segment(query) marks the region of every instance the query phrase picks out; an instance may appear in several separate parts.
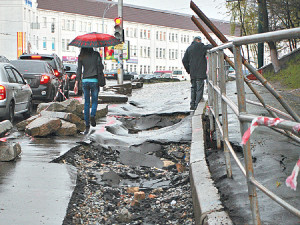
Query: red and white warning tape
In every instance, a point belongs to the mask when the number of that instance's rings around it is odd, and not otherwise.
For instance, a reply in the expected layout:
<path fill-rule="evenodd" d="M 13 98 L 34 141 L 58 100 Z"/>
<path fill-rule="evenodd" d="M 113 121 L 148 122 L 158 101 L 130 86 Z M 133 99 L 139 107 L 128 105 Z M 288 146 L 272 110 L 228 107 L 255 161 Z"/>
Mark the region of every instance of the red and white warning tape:
<path fill-rule="evenodd" d="M 285 120 L 278 118 L 259 117 L 258 117 L 254 119 L 253 119 L 251 124 L 250 126 L 244 134 L 242 138 L 242 145 L 245 145 L 246 143 L 249 139 L 251 135 L 257 126 L 262 125 L 268 126 L 269 127 L 274 126 L 283 121 Z"/>
<path fill-rule="evenodd" d="M 291 188 L 292 189 L 296 191 L 297 183 L 297 177 L 299 172 L 300 164 L 300 159 L 299 159 L 296 164 L 293 170 L 291 175 L 286 179 L 286 186 Z"/>

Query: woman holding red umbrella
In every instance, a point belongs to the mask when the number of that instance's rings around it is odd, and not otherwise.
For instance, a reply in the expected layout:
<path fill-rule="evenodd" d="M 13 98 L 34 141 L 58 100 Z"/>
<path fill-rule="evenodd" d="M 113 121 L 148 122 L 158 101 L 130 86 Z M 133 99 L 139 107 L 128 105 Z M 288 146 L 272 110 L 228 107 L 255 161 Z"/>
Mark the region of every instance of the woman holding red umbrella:
<path fill-rule="evenodd" d="M 96 125 L 95 117 L 98 103 L 99 83 L 101 87 L 102 86 L 100 83 L 100 77 L 104 78 L 103 70 L 103 66 L 100 54 L 91 48 L 82 47 L 80 53 L 78 57 L 78 66 L 75 84 L 74 89 L 76 95 L 78 91 L 78 83 L 81 78 L 82 80 L 82 87 L 84 95 L 84 117 L 86 128 L 83 134 L 88 134 L 90 127 L 90 123 L 94 128 Z M 90 111 L 90 97 L 92 98 L 92 102 L 91 113 Z M 82 71 L 83 68 L 83 73 Z"/>

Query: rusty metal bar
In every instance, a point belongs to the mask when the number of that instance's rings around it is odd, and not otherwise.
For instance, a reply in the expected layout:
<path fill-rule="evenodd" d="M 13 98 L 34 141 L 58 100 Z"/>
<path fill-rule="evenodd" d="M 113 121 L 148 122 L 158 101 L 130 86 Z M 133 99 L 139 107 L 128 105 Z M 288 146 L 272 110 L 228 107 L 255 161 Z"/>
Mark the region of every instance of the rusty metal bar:
<path fill-rule="evenodd" d="M 300 38 L 300 28 L 298 27 L 299 28 L 288 29 L 269 32 L 257 34 L 246 36 L 241 37 L 233 39 L 232 41 L 234 45 L 243 45 L 255 43 L 267 42 L 271 40 L 274 41 L 278 40 L 296 38 Z"/>
<path fill-rule="evenodd" d="M 216 86 L 217 86 L 217 70 L 218 64 L 217 59 L 217 55 L 218 54 L 214 53 L 210 56 L 212 56 L 212 77 L 213 85 Z M 219 122 L 219 110 L 218 97 L 218 93 L 215 91 L 213 91 L 213 108 L 215 112 L 215 122 Z M 220 149 L 221 147 L 221 141 L 220 137 L 219 130 L 218 126 L 215 126 L 217 146 L 217 149 Z"/>
<path fill-rule="evenodd" d="M 244 156 L 246 172 L 246 177 L 248 188 L 248 193 L 252 215 L 253 222 L 258 225 L 261 224 L 260 215 L 258 205 L 257 195 L 255 186 L 250 182 L 250 178 L 254 176 L 253 167 L 252 157 L 250 145 L 250 141 L 247 141 L 247 142 L 243 147 Z M 237 99 L 238 97 L 238 106 L 240 114 L 245 114 L 247 113 L 246 109 L 245 92 L 243 82 L 242 64 L 241 47 L 237 46 L 234 46 L 234 54 L 236 73 Z M 241 120 L 240 125 L 241 134 L 244 134 L 248 128 L 246 123 L 242 121 Z"/>
<path fill-rule="evenodd" d="M 220 86 L 221 94 L 221 103 L 222 113 L 223 133 L 223 141 L 227 140 L 229 139 L 228 134 L 228 123 L 227 106 L 226 102 L 223 100 L 222 95 L 226 95 L 226 82 L 225 77 L 224 58 L 224 53 L 223 51 L 219 51 L 218 53 L 219 69 Z M 231 165 L 229 149 L 226 143 L 224 146 L 224 151 L 226 166 L 227 177 L 232 178 L 232 170 Z"/>
<path fill-rule="evenodd" d="M 245 177 L 246 177 L 246 171 L 240 160 L 238 158 L 236 154 L 229 141 L 229 140 L 226 139 L 225 142 L 225 144 L 228 148 L 236 162 L 238 166 L 242 172 Z"/>
<path fill-rule="evenodd" d="M 270 92 L 280 103 L 284 108 L 296 121 L 300 122 L 300 118 L 293 110 L 284 100 L 282 97 L 273 87 L 259 72 L 257 72 L 255 68 L 243 58 L 243 63 L 248 69 Z M 195 4 L 192 0 L 190 6 L 191 8 L 202 20 L 212 31 L 220 40 L 224 43 L 228 42 L 228 40 L 219 30 L 206 16 Z M 228 48 L 231 50 L 232 52 L 232 48 Z"/>
<path fill-rule="evenodd" d="M 280 198 L 272 192 L 266 188 L 261 184 L 253 177 L 251 177 L 250 180 L 252 184 L 253 184 L 263 192 L 280 205 L 288 210 L 297 216 L 300 217 L 300 211 Z"/>
<path fill-rule="evenodd" d="M 209 34 L 200 23 L 194 16 L 192 16 L 192 20 L 199 29 L 209 41 L 213 46 L 217 46 L 217 43 L 213 40 Z M 244 80 L 248 86 L 258 99 L 264 106 L 266 105 L 263 99 L 260 94 L 259 94 L 248 80 L 248 79 L 244 77 Z M 234 64 L 226 54 L 224 54 L 224 59 L 229 63 L 232 68 L 235 68 Z M 266 107 L 265 108 L 274 118 L 278 117 L 273 112 Z M 208 52 L 212 52 L 214 50 L 212 49 Z"/>
<path fill-rule="evenodd" d="M 209 113 L 210 127 L 210 132 L 213 132 L 214 130 L 213 123 L 214 125 L 213 118 L 213 117 L 211 113 Z M 212 63 L 209 63 L 208 79 L 211 80 L 212 78 Z M 211 109 L 213 102 L 212 95 L 208 95 L 208 105 Z M 208 83 L 208 93 L 212 93 L 213 89 L 211 84 Z M 211 58 L 211 54 L 209 54 L 210 59 Z"/>
<path fill-rule="evenodd" d="M 233 101 L 229 99 L 226 95 L 222 95 L 222 101 L 223 99 L 226 103 L 233 111 L 240 121 L 242 121 L 250 123 L 252 122 L 252 120 L 258 117 L 257 115 L 249 114 L 239 114 L 238 108 L 237 107 Z M 293 129 L 295 127 L 299 125 L 299 123 L 292 121 L 285 120 L 273 126 L 273 128 L 277 128 L 289 131 L 297 135 L 300 135 L 300 131 L 297 131 Z M 220 89 L 216 86 L 215 87 L 211 81 L 208 81 L 208 82 L 213 89 L 220 94 L 222 94 L 221 93 Z M 269 117 L 268 117 L 264 117 L 266 118 L 273 119 Z"/>

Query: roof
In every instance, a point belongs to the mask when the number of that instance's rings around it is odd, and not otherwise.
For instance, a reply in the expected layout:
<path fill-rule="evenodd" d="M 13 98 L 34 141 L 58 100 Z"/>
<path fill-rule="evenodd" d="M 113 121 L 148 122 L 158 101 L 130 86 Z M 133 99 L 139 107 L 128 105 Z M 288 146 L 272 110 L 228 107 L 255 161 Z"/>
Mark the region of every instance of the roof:
<path fill-rule="evenodd" d="M 153 25 L 169 27 L 188 30 L 200 31 L 192 21 L 191 19 L 191 15 L 183 14 L 167 11 L 157 10 L 149 8 L 131 5 L 123 4 L 123 20 L 125 21 Z M 94 0 L 38 0 L 38 8 L 40 9 L 56 11 L 61 12 L 91 16 L 102 18 L 104 11 L 108 4 L 104 2 Z M 230 22 L 212 19 L 211 20 L 220 31 L 225 35 L 231 35 Z M 118 16 L 118 9 L 117 5 L 113 5 L 105 14 L 105 18 L 113 19 Z M 240 36 L 239 33 L 238 28 L 236 28 L 234 36 Z M 199 22 L 204 26 L 206 30 L 210 31 L 205 24 L 201 21 Z"/>

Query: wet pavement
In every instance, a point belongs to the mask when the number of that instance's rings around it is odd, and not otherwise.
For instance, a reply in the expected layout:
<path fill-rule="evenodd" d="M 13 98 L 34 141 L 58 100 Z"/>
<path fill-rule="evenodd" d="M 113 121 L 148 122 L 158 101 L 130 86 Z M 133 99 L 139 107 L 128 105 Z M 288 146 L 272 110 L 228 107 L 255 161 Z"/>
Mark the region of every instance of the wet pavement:
<path fill-rule="evenodd" d="M 253 157 L 254 175 L 257 180 L 274 193 L 298 209 L 300 209 L 300 198 L 299 186 L 296 192 L 285 185 L 285 180 L 291 173 L 300 153 L 300 144 L 268 128 L 260 126 L 256 128 L 251 137 L 251 146 Z M 233 173 L 233 179 L 227 179 L 223 153 L 214 149 L 207 150 L 207 158 L 214 181 L 219 190 L 223 203 L 229 214 L 233 222 L 237 224 L 252 224 L 252 220 L 250 206 L 248 198 L 246 181 L 240 170 L 231 156 L 231 162 Z M 298 224 L 300 219 L 273 201 L 258 189 L 258 201 L 261 218 L 263 224 Z M 239 146 L 241 141 L 241 136 L 239 133 L 239 123 L 234 114 L 229 109 L 229 141 Z M 255 86 L 263 96 L 267 104 L 277 108 L 282 109 L 271 94 L 270 94 L 262 87 Z M 263 116 L 269 116 L 268 112 L 264 108 L 247 104 L 247 111 L 252 114 Z M 227 91 L 232 100 L 237 101 L 237 94 L 231 90 L 236 90 L 234 81 L 227 83 Z M 288 98 L 288 100 L 294 108 L 296 112 L 300 112 L 300 98 Z M 246 98 L 258 102 L 253 94 L 246 87 Z M 241 148 L 236 148 L 239 159 L 244 165 L 244 159 Z"/>

